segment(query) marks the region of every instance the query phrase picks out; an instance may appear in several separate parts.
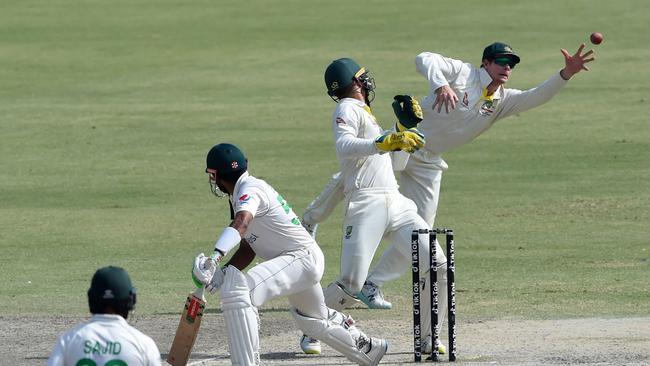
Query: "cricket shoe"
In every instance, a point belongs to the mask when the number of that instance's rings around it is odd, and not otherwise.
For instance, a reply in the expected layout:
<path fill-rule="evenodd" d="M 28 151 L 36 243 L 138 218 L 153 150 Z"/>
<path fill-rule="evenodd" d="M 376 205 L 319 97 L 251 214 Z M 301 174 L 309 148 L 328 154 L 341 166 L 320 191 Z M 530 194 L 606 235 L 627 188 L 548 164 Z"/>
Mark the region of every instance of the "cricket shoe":
<path fill-rule="evenodd" d="M 318 223 L 313 224 L 309 224 L 303 221 L 302 224 L 303 226 L 307 231 L 313 239 L 316 239 L 316 234 L 318 227 Z"/>
<path fill-rule="evenodd" d="M 393 304 L 386 300 L 385 300 L 382 292 L 379 287 L 370 281 L 366 281 L 363 286 L 360 292 L 356 293 L 356 297 L 369 307 L 371 309 L 391 309 Z"/>
<path fill-rule="evenodd" d="M 300 341 L 300 346 L 302 350 L 305 354 L 320 354 L 321 352 L 321 345 L 319 340 L 310 337 L 306 335 L 303 335 Z"/>
<path fill-rule="evenodd" d="M 432 346 L 431 337 L 426 337 L 426 338 L 423 345 L 423 353 L 427 354 L 431 354 L 432 352 Z M 441 340 L 436 340 L 436 345 L 437 353 L 440 354 L 446 354 L 446 347 L 439 341 Z"/>
<path fill-rule="evenodd" d="M 374 366 L 378 365 L 388 349 L 388 343 L 385 339 L 373 338 L 369 338 L 363 337 L 363 340 L 369 342 L 365 345 L 359 348 L 369 357 L 370 362 L 369 366 Z"/>

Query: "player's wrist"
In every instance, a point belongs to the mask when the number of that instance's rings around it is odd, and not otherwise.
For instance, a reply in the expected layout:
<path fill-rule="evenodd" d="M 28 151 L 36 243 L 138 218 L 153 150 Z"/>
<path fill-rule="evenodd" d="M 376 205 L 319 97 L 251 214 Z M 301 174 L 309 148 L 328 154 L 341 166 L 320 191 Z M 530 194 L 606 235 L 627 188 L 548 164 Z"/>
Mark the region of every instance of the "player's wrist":
<path fill-rule="evenodd" d="M 241 239 L 241 234 L 240 236 L 239 231 L 230 226 L 225 228 L 218 240 L 216 242 L 214 247 L 215 253 L 221 253 L 223 256 L 240 243 Z"/>
<path fill-rule="evenodd" d="M 568 73 L 569 72 L 565 70 L 567 69 L 561 69 L 559 73 L 560 77 L 564 80 L 567 81 L 574 75 L 567 75 Z"/>

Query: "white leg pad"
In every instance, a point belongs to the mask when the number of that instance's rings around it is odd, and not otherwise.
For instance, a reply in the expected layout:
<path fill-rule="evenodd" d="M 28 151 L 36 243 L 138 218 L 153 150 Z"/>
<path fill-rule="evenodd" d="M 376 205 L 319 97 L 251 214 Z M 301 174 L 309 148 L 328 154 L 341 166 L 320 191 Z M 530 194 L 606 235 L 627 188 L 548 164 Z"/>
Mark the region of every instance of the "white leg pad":
<path fill-rule="evenodd" d="M 370 338 L 368 337 L 355 326 L 352 318 L 333 309 L 329 309 L 329 315 L 328 319 L 318 319 L 305 316 L 297 312 L 296 308 L 291 308 L 291 312 L 299 328 L 307 335 L 313 338 L 320 340 L 345 356 L 351 361 L 364 366 L 371 365 L 371 360 L 362 350 L 370 342 Z"/>
<path fill-rule="evenodd" d="M 232 365 L 243 366 L 249 366 L 260 365 L 259 348 L 259 322 L 257 310 L 251 303 L 250 292 L 245 275 L 233 266 L 226 267 L 224 283 L 221 288 L 221 306 L 226 324 L 226 328 L 228 335 L 228 343 Z"/>
<path fill-rule="evenodd" d="M 332 282 L 328 287 L 323 290 L 323 293 L 326 305 L 330 308 L 339 311 L 351 307 L 361 301 L 347 291 L 345 289 L 342 285 L 337 282 Z"/>

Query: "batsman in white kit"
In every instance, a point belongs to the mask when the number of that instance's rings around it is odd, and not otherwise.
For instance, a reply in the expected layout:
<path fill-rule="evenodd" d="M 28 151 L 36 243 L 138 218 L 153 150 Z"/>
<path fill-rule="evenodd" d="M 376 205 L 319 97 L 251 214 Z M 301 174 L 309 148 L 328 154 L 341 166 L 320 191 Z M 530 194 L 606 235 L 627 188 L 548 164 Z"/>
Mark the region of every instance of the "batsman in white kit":
<path fill-rule="evenodd" d="M 415 59 L 416 70 L 427 80 L 431 92 L 422 101 L 423 119 L 421 123 L 401 117 L 400 101 L 396 100 L 392 105 L 399 120 L 395 127 L 397 131 L 404 131 L 416 126 L 427 139 L 424 148 L 409 155 L 396 155 L 394 169 L 398 173 L 401 193 L 415 202 L 420 216 L 427 222 L 427 227 L 433 227 L 437 211 L 442 175 L 449 165 L 441 158 L 443 153 L 470 142 L 489 129 L 499 120 L 528 110 L 546 103 L 565 86 L 571 77 L 587 68 L 586 64 L 594 60 L 592 49 L 583 53 L 585 44 L 580 45 L 573 55 L 562 49 L 565 66 L 540 85 L 524 91 L 504 87 L 520 58 L 510 46 L 501 42 L 494 42 L 484 48 L 480 67 L 435 53 L 421 52 Z M 385 300 L 379 288 L 385 283 L 401 276 L 410 267 L 410 257 L 395 248 L 389 248 L 369 275 L 363 290 L 357 296 L 372 309 L 390 308 L 390 303 Z M 343 198 L 345 183 L 342 173 L 336 173 L 323 191 L 309 206 L 303 216 L 303 225 L 314 235 L 319 222 L 323 222 Z M 438 328 L 441 329 L 446 307 L 446 287 L 443 283 L 440 287 L 440 314 Z M 425 353 L 431 353 L 430 340 L 425 340 Z M 438 343 L 438 351 L 445 354 L 445 347 Z M 444 269 L 438 273 L 446 276 Z M 444 256 L 440 263 L 446 263 Z M 438 244 L 438 253 L 442 252 Z"/>
<path fill-rule="evenodd" d="M 195 258 L 193 269 L 193 279 L 198 286 L 205 286 L 212 294 L 220 289 L 221 305 L 225 322 L 232 365 L 247 366 L 260 364 L 260 352 L 258 308 L 270 299 L 279 296 L 287 296 L 291 313 L 299 329 L 306 334 L 319 339 L 355 363 L 361 365 L 377 365 L 387 351 L 388 345 L 387 340 L 369 337 L 358 328 L 351 317 L 326 306 L 320 282 L 324 269 L 324 256 L 319 246 L 302 226 L 300 221 L 285 199 L 264 181 L 251 176 L 247 170 L 247 161 L 240 149 L 231 144 L 223 143 L 214 146 L 207 155 L 207 171 L 212 192 L 218 196 L 229 196 L 232 220 L 215 243 L 213 255 L 206 256 L 202 253 Z M 242 273 L 257 255 L 265 261 Z M 219 267 L 222 258 L 236 248 L 226 265 Z"/>

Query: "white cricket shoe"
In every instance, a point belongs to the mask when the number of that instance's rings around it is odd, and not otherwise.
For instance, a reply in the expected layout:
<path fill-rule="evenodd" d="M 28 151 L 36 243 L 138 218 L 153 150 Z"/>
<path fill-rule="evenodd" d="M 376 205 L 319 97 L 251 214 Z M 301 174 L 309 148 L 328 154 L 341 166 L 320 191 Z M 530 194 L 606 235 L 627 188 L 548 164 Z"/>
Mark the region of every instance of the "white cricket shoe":
<path fill-rule="evenodd" d="M 373 338 L 365 338 L 369 340 L 368 344 L 364 347 L 362 347 L 362 351 L 367 355 L 370 360 L 370 366 L 374 366 L 378 365 L 380 361 L 383 357 L 387 351 L 388 347 L 388 343 L 385 339 Z"/>
<path fill-rule="evenodd" d="M 423 344 L 422 352 L 426 354 L 431 354 L 432 352 L 432 346 L 431 337 L 426 337 Z M 436 347 L 438 354 L 446 354 L 446 347 L 442 344 L 440 340 L 436 340 Z"/>
<path fill-rule="evenodd" d="M 312 224 L 307 223 L 303 221 L 302 224 L 302 225 L 307 231 L 313 239 L 316 239 L 316 234 L 318 227 L 318 223 Z"/>
<path fill-rule="evenodd" d="M 357 298 L 367 305 L 371 309 L 391 309 L 393 304 L 386 300 L 385 300 L 382 292 L 380 288 L 370 281 L 366 281 L 363 286 L 360 292 L 356 294 Z"/>
<path fill-rule="evenodd" d="M 310 337 L 306 335 L 303 335 L 300 341 L 300 346 L 302 350 L 305 354 L 320 354 L 321 352 L 321 345 L 319 340 Z"/>

